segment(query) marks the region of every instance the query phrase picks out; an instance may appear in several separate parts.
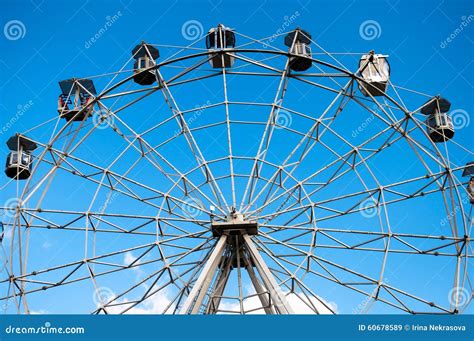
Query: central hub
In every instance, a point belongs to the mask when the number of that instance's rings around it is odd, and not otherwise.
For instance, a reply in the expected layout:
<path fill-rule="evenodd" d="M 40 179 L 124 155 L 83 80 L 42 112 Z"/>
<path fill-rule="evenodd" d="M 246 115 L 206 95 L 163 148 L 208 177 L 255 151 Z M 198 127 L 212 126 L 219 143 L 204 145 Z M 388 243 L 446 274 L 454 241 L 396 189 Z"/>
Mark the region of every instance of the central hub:
<path fill-rule="evenodd" d="M 215 220 L 211 221 L 211 226 L 212 232 L 214 237 L 218 237 L 222 235 L 241 235 L 245 234 L 252 235 L 258 235 L 258 222 L 255 220 L 247 220 L 242 213 L 238 212 L 234 209 L 227 215 L 226 220 L 220 221 Z"/>

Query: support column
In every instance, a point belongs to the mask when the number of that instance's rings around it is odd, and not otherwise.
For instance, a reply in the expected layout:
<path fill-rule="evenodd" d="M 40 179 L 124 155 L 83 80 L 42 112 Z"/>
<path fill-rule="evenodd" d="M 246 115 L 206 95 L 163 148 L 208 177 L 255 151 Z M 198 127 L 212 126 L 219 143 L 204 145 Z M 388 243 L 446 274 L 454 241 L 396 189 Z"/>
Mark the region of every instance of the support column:
<path fill-rule="evenodd" d="M 294 313 L 291 307 L 287 301 L 286 297 L 277 283 L 270 270 L 264 261 L 257 249 L 250 236 L 244 233 L 243 237 L 246 247 L 249 252 L 250 256 L 258 271 L 263 281 L 266 288 L 270 293 L 270 297 L 274 303 L 275 308 L 277 309 L 280 314 L 292 314 Z"/>
<path fill-rule="evenodd" d="M 192 289 L 179 312 L 179 314 L 196 314 L 200 313 L 200 309 L 205 309 L 204 313 L 217 313 L 220 302 L 231 272 L 232 268 L 245 268 L 248 272 L 250 278 L 260 300 L 265 313 L 270 314 L 292 314 L 294 313 L 284 294 L 270 270 L 257 249 L 250 236 L 246 232 L 238 236 L 240 242 L 235 245 L 232 244 L 232 236 L 225 234 L 220 236 Z M 204 300 L 216 275 L 214 287 L 209 295 L 210 300 L 205 308 L 203 305 Z M 242 244 L 242 259 L 240 259 L 240 253 L 235 248 Z M 238 257 L 237 264 L 233 263 L 235 257 Z M 269 293 L 269 300 L 264 294 Z M 211 302 L 214 298 L 216 302 Z"/>
<path fill-rule="evenodd" d="M 220 271 L 216 280 L 214 289 L 212 291 L 208 304 L 206 308 L 206 314 L 215 314 L 219 307 L 223 293 L 227 284 L 232 268 L 232 257 L 227 256 L 223 262 L 222 262 Z"/>
<path fill-rule="evenodd" d="M 262 286 L 253 269 L 253 266 L 250 259 L 244 258 L 246 264 L 246 268 L 253 285 L 255 289 L 259 299 L 266 314 L 270 315 L 275 314 L 274 310 L 271 305 L 271 301 L 268 299 L 270 296 L 270 292 L 268 298 L 266 295 L 266 291 Z"/>
<path fill-rule="evenodd" d="M 197 314 L 202 304 L 202 302 L 216 272 L 217 267 L 222 259 L 223 252 L 226 246 L 227 239 L 227 235 L 222 235 L 219 239 L 211 254 L 186 300 L 179 314 Z"/>

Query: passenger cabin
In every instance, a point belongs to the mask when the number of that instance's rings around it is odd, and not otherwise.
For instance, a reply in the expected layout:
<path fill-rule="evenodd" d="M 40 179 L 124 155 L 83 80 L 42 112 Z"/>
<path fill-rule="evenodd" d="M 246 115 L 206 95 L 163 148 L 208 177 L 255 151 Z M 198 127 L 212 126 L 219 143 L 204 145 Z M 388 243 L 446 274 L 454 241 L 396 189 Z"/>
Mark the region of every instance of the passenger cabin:
<path fill-rule="evenodd" d="M 471 204 L 474 204 L 474 162 L 471 162 L 467 163 L 463 171 L 462 175 L 463 177 L 467 177 L 469 178 L 469 182 L 467 186 L 467 191 L 470 201 Z"/>
<path fill-rule="evenodd" d="M 73 79 L 64 80 L 59 82 L 61 93 L 58 99 L 58 112 L 61 118 L 63 118 L 67 121 L 82 121 L 92 113 L 93 109 L 93 105 L 89 105 L 94 99 L 96 95 L 96 90 L 92 80 L 88 79 L 81 79 L 71 78 Z"/>
<path fill-rule="evenodd" d="M 289 47 L 289 53 L 292 54 L 289 58 L 289 66 L 291 70 L 296 71 L 306 71 L 311 67 L 312 63 L 312 56 L 310 44 L 311 44 L 311 35 L 307 32 L 301 29 L 297 29 L 286 36 L 284 42 L 287 47 Z"/>
<path fill-rule="evenodd" d="M 374 53 L 372 50 L 369 54 L 362 55 L 362 56 L 359 62 L 359 69 L 362 79 L 366 82 L 359 82 L 359 88 L 364 96 L 368 97 L 373 96 L 375 97 L 384 95 L 387 89 L 387 85 L 390 78 L 390 66 L 387 59 L 388 56 Z"/>
<path fill-rule="evenodd" d="M 11 151 L 10 152 L 7 157 L 5 169 L 5 174 L 10 178 L 17 180 L 23 180 L 29 178 L 31 174 L 33 162 L 31 152 L 37 148 L 36 143 L 18 134 L 8 138 L 7 145 Z"/>
<path fill-rule="evenodd" d="M 136 46 L 132 51 L 132 55 L 135 60 L 134 67 L 134 76 L 133 78 L 136 83 L 142 85 L 151 85 L 156 81 L 156 77 L 154 69 L 148 69 L 156 65 L 155 59 L 159 58 L 159 50 L 151 45 L 144 42 Z"/>
<path fill-rule="evenodd" d="M 453 124 L 451 119 L 447 113 L 450 109 L 451 103 L 447 100 L 438 96 L 436 96 L 425 103 L 422 107 L 420 111 L 423 114 L 427 116 L 426 123 L 427 128 L 427 132 L 431 140 L 436 143 L 444 142 L 452 138 L 455 132 Z"/>
<path fill-rule="evenodd" d="M 210 29 L 206 37 L 206 47 L 209 52 L 209 61 L 210 65 L 214 68 L 228 68 L 232 67 L 235 61 L 235 57 L 233 52 L 225 51 L 223 49 L 234 49 L 236 41 L 234 32 L 230 29 L 220 24 L 215 28 Z"/>

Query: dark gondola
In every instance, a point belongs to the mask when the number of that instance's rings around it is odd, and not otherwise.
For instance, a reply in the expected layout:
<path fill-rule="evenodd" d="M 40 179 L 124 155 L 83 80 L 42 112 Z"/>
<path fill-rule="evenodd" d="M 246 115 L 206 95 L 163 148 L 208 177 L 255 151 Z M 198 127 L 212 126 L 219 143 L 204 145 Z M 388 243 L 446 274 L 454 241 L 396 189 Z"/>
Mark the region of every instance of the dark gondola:
<path fill-rule="evenodd" d="M 289 57 L 289 65 L 291 70 L 296 71 L 306 71 L 311 67 L 312 63 L 311 59 L 312 55 L 310 46 L 311 42 L 311 35 L 307 32 L 301 29 L 297 29 L 286 36 L 284 41 L 285 45 L 289 47 L 289 53 L 293 55 Z"/>
<path fill-rule="evenodd" d="M 141 85 L 151 85 L 156 81 L 156 77 L 154 69 L 148 69 L 156 65 L 155 61 L 159 56 L 159 50 L 151 45 L 144 42 L 136 46 L 132 51 L 133 58 L 135 59 L 134 68 L 134 76 L 133 78 L 135 82 Z"/>
<path fill-rule="evenodd" d="M 8 138 L 7 145 L 11 151 L 10 152 L 7 157 L 5 169 L 5 174 L 9 177 L 13 179 L 19 180 L 23 180 L 29 178 L 31 174 L 32 166 L 33 165 L 31 152 L 37 148 L 36 143 L 18 134 Z"/>
<path fill-rule="evenodd" d="M 453 124 L 451 119 L 447 113 L 450 109 L 451 103 L 446 99 L 436 96 L 428 101 L 423 106 L 420 111 L 423 114 L 428 116 L 426 122 L 427 128 L 427 132 L 430 138 L 433 142 L 438 143 L 447 141 L 453 137 L 455 132 Z"/>
<path fill-rule="evenodd" d="M 61 93 L 58 99 L 58 112 L 61 118 L 63 118 L 67 121 L 82 121 L 90 115 L 94 107 L 90 104 L 93 100 L 96 94 L 96 90 L 92 80 L 88 79 L 79 79 L 73 78 L 65 80 L 59 82 Z"/>
<path fill-rule="evenodd" d="M 467 186 L 467 191 L 469 199 L 471 204 L 474 204 L 474 162 L 468 162 L 465 167 L 462 174 L 463 177 L 467 177 L 469 178 L 469 182 Z"/>
<path fill-rule="evenodd" d="M 234 52 L 225 51 L 222 49 L 234 49 L 236 40 L 235 38 L 235 34 L 228 28 L 220 24 L 215 28 L 210 29 L 206 37 L 206 48 L 208 49 L 210 58 L 209 63 L 214 68 L 228 68 L 232 67 L 235 61 Z"/>

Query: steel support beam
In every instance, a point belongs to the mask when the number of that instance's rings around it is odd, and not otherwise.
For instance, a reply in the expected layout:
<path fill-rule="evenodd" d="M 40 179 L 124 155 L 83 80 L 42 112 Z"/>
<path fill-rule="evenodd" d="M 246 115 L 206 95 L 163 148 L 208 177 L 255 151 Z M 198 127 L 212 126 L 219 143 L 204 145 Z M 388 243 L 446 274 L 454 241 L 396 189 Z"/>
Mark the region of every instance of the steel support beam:
<path fill-rule="evenodd" d="M 225 249 L 227 241 L 227 235 L 222 235 L 219 239 L 203 269 L 202 270 L 200 275 L 187 298 L 179 314 L 197 314 L 207 291 L 216 272 L 217 267 L 222 259 L 223 252 Z"/>
<path fill-rule="evenodd" d="M 245 234 L 244 233 L 243 237 L 246 247 L 249 253 L 253 263 L 254 263 L 263 281 L 266 288 L 270 293 L 270 296 L 273 302 L 275 307 L 280 314 L 292 314 L 294 313 L 291 307 L 287 301 L 286 297 L 280 287 L 277 283 L 270 270 L 263 259 L 249 235 Z"/>
<path fill-rule="evenodd" d="M 220 275 L 215 284 L 214 292 L 210 296 L 210 300 L 217 297 L 217 306 L 213 306 L 211 301 L 205 309 L 205 313 L 213 313 L 217 312 L 219 303 L 231 270 L 232 262 L 234 256 L 233 252 L 227 252 L 230 246 L 227 235 L 222 235 L 218 240 L 211 254 L 181 309 L 179 314 L 198 314 L 203 306 L 203 301 L 220 266 Z M 264 309 L 267 314 L 292 314 L 294 313 L 283 292 L 248 234 L 242 234 L 243 249 L 248 256 L 244 255 L 244 264 L 237 265 L 247 270 Z M 255 266 L 263 283 L 261 284 L 252 266 Z M 265 291 L 269 293 L 270 301 L 264 295 Z"/>
<path fill-rule="evenodd" d="M 267 298 L 271 299 L 270 294 L 270 292 L 268 298 L 266 295 L 266 291 L 262 286 L 253 269 L 253 267 L 251 263 L 251 260 L 247 258 L 243 258 L 246 263 L 246 268 L 253 285 L 260 301 L 264 310 L 266 314 L 271 315 L 276 313 L 271 305 L 271 301 Z"/>
<path fill-rule="evenodd" d="M 218 310 L 222 297 L 224 291 L 228 281 L 232 268 L 232 257 L 227 257 L 221 264 L 219 274 L 216 280 L 215 285 L 210 296 L 206 311 L 207 314 L 215 314 Z"/>

